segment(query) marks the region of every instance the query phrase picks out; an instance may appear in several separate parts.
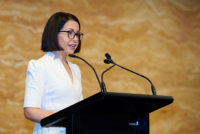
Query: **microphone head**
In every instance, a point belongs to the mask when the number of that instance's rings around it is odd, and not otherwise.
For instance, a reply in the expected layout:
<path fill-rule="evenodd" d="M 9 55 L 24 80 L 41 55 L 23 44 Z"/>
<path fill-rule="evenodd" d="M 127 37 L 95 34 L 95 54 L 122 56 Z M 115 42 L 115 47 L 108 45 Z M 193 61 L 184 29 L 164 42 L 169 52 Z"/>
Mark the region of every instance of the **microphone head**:
<path fill-rule="evenodd" d="M 105 58 L 104 63 L 109 64 L 111 63 L 110 60 L 106 59 Z"/>
<path fill-rule="evenodd" d="M 111 59 L 111 56 L 107 53 L 106 52 L 105 56 L 107 59 Z"/>
<path fill-rule="evenodd" d="M 76 56 L 72 54 L 70 54 L 67 56 L 74 58 L 76 58 Z"/>

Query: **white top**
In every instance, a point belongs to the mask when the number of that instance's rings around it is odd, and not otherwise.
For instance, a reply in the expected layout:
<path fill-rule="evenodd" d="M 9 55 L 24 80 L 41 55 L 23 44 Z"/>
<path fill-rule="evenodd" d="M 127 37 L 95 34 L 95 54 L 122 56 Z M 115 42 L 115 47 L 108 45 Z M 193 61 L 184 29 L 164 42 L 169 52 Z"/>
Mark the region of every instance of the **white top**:
<path fill-rule="evenodd" d="M 60 60 L 61 59 L 54 59 L 55 55 L 54 53 L 50 52 L 46 52 L 46 54 L 41 58 L 37 60 L 31 60 L 28 65 L 28 68 L 26 78 L 26 87 L 24 101 L 24 108 L 27 107 L 33 107 L 40 108 L 47 111 L 58 111 L 70 106 L 71 105 L 76 103 L 83 99 L 82 93 L 81 80 L 81 73 L 79 68 L 77 65 L 67 61 L 71 70 L 73 77 L 73 84 L 65 68 Z M 34 134 L 65 134 L 67 129 L 63 128 L 42 128 L 40 124 L 36 123 L 33 133 Z"/>

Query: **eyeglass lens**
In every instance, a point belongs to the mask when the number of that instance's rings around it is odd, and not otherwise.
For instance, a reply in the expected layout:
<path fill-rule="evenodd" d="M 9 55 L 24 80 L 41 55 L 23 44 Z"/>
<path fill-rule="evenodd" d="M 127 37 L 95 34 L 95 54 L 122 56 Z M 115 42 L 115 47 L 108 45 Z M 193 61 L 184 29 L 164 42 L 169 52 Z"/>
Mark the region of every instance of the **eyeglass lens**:
<path fill-rule="evenodd" d="M 70 39 L 74 39 L 75 37 L 75 36 L 80 40 L 82 40 L 83 36 L 83 34 L 81 33 L 76 33 L 72 30 L 68 31 L 67 30 L 68 36 Z"/>

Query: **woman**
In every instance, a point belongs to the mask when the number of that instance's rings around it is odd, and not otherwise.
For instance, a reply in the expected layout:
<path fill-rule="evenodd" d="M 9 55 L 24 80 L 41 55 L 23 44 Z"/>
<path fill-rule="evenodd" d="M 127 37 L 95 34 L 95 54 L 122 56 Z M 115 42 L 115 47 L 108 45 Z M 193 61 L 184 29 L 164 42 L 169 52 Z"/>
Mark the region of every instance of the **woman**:
<path fill-rule="evenodd" d="M 68 54 L 73 54 L 79 52 L 81 47 L 81 39 L 83 38 L 83 34 L 80 31 L 80 24 L 78 19 L 73 15 L 68 13 L 58 12 L 51 16 L 46 25 L 43 33 L 42 42 L 42 51 L 46 52 L 44 56 L 37 60 L 31 60 L 28 65 L 26 80 L 26 88 L 24 102 L 24 113 L 26 118 L 32 121 L 36 122 L 33 134 L 57 134 L 66 133 L 65 128 L 42 128 L 40 125 L 40 120 L 52 114 L 73 104 L 78 102 L 83 99 L 82 93 L 81 80 L 81 75 L 80 70 L 78 66 L 68 61 L 66 58 Z"/>

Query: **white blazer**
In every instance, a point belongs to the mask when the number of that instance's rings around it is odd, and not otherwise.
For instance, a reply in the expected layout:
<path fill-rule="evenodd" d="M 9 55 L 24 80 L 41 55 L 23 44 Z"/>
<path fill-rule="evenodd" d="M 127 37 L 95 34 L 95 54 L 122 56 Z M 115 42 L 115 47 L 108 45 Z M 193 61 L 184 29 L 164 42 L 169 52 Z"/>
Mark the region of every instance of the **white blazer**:
<path fill-rule="evenodd" d="M 28 65 L 28 68 L 26 78 L 26 87 L 24 101 L 24 108 L 29 107 L 33 107 L 40 108 L 47 111 L 58 111 L 70 106 L 78 102 L 83 99 L 81 81 L 81 73 L 79 68 L 77 65 L 67 61 L 72 72 L 73 78 L 73 84 L 69 76 L 60 59 L 54 59 L 55 55 L 51 52 L 46 52 L 46 54 L 41 58 L 37 60 L 31 60 Z M 36 123 L 33 133 L 34 134 L 65 134 L 66 131 L 65 128 L 42 128 L 39 123 Z"/>

